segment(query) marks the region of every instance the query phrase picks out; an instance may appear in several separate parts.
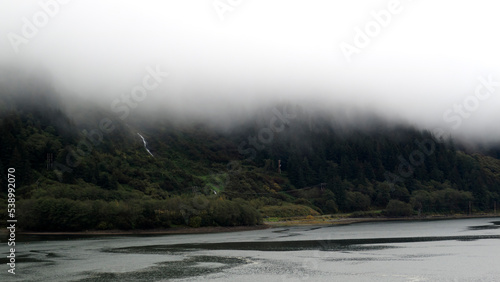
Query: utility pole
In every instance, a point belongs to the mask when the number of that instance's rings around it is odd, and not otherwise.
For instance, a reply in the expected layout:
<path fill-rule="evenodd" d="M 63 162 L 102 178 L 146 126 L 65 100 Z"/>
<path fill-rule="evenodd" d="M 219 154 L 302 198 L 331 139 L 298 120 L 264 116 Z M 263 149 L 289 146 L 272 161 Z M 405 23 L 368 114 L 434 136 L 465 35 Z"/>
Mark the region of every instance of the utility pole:
<path fill-rule="evenodd" d="M 53 168 L 53 154 L 51 153 L 47 153 L 47 170 L 49 170 Z"/>
<path fill-rule="evenodd" d="M 327 184 L 328 183 L 320 183 L 321 192 L 322 191 L 324 191 L 325 187 Z"/>
<path fill-rule="evenodd" d="M 278 173 L 281 174 L 281 160 L 278 160 Z"/>

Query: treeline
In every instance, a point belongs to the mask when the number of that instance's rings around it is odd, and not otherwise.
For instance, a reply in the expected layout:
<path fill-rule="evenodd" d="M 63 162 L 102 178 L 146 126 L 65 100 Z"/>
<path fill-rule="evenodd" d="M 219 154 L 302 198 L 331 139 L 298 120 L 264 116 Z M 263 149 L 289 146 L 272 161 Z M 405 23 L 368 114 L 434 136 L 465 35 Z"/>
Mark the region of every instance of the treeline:
<path fill-rule="evenodd" d="M 408 216 L 430 214 L 466 214 L 478 211 L 478 208 L 472 206 L 473 197 L 471 192 L 460 191 L 448 188 L 448 189 L 430 192 L 421 190 L 414 191 L 408 203 L 399 200 L 391 199 L 388 203 L 382 214 L 388 216 Z"/>
<path fill-rule="evenodd" d="M 293 188 L 284 187 L 284 192 L 306 201 L 326 213 L 335 211 L 348 212 L 387 208 L 390 200 L 396 200 L 410 205 L 413 199 L 420 199 L 423 194 L 429 195 L 430 200 L 421 200 L 423 212 L 466 212 L 470 200 L 473 208 L 478 211 L 492 211 L 495 204 L 500 202 L 500 160 L 489 156 L 466 153 L 451 140 L 438 139 L 429 132 L 402 126 L 393 128 L 375 121 L 369 129 L 347 129 L 313 117 L 302 116 L 302 119 L 297 119 L 284 131 L 274 136 L 273 142 L 263 148 L 250 162 L 258 167 L 268 167 L 268 173 L 276 173 L 277 161 L 281 160 L 282 175 L 286 176 Z M 315 192 L 295 191 L 307 187 L 316 187 L 325 182 L 322 195 Z M 332 193 L 324 193 L 325 189 Z M 305 191 L 318 191 L 310 189 Z"/>
<path fill-rule="evenodd" d="M 173 197 L 165 200 L 136 200 L 107 202 L 102 200 L 88 200 L 84 201 L 47 197 L 19 201 L 17 205 L 19 227 L 24 230 L 37 231 L 73 231 L 118 229 L 122 230 L 141 229 L 168 228 L 179 226 L 199 227 L 204 226 L 224 226 L 255 225 L 263 223 L 259 212 L 249 204 L 241 199 L 229 200 L 221 198 L 211 198 L 198 195 L 193 198 L 182 196 Z"/>
<path fill-rule="evenodd" d="M 86 137 L 107 114 L 96 109 L 88 113 L 77 113 L 85 119 L 75 121 L 49 103 L 42 109 L 35 104 L 24 106 L 5 102 L 0 104 L 5 111 L 0 114 L 0 178 L 5 179 L 7 167 L 16 168 L 16 194 L 21 227 L 38 231 L 53 231 L 99 229 L 134 229 L 165 228 L 182 225 L 197 226 L 223 226 L 259 224 L 261 213 L 267 216 L 284 216 L 384 211 L 389 216 L 415 215 L 419 213 L 462 213 L 493 210 L 495 202 L 500 203 L 500 162 L 497 149 L 488 152 L 489 156 L 470 153 L 449 140 L 437 140 L 431 133 L 407 127 L 390 127 L 386 124 L 373 122 L 366 128 L 340 126 L 333 117 L 321 117 L 321 112 L 309 116 L 299 113 L 278 131 L 262 140 L 260 130 L 269 126 L 269 119 L 243 124 L 230 130 L 219 130 L 203 124 L 176 126 L 165 121 L 145 122 L 112 120 L 115 130 L 96 143 Z M 139 128 L 155 158 L 151 157 L 144 149 L 142 141 L 137 134 Z M 83 152 L 81 142 L 90 142 L 92 147 Z M 74 154 L 79 154 L 71 166 L 67 159 Z M 54 164 L 47 163 L 47 154 L 53 156 Z M 5 199 L 7 194 L 1 193 L 0 198 Z"/>

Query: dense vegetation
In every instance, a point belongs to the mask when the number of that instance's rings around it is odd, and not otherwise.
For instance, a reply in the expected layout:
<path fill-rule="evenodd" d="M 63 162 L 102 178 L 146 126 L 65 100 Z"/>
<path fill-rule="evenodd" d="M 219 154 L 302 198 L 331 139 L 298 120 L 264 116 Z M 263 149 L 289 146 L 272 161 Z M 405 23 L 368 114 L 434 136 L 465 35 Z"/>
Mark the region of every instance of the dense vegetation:
<path fill-rule="evenodd" d="M 16 194 L 19 225 L 26 230 L 49 231 L 103 229 L 133 229 L 166 228 L 177 226 L 219 226 L 254 225 L 262 222 L 262 217 L 308 215 L 381 210 L 388 216 L 406 216 L 429 213 L 463 213 L 493 210 L 495 203 L 500 203 L 500 162 L 497 150 L 491 149 L 487 155 L 470 152 L 448 140 L 438 140 L 428 132 L 405 126 L 392 126 L 376 121 L 362 127 L 335 122 L 335 116 L 324 113 L 309 114 L 305 108 L 296 107 L 285 123 L 278 121 L 275 129 L 269 130 L 269 122 L 275 114 L 270 110 L 258 115 L 252 122 L 242 122 L 230 128 L 222 129 L 201 123 L 180 125 L 160 119 L 156 121 L 130 118 L 125 122 L 97 108 L 67 115 L 49 89 L 34 88 L 26 94 L 40 102 L 30 103 L 34 99 L 19 99 L 3 93 L 0 103 L 0 176 L 4 187 L 8 167 L 16 168 Z M 2 189 L 0 209 L 6 210 L 6 189 Z M 154 157 L 146 151 L 138 132 L 144 136 Z M 108 118 L 112 126 L 100 126 L 102 121 Z M 54 162 L 47 164 L 47 154 L 52 154 Z M 286 112 L 284 105 L 278 105 L 275 110 Z"/>

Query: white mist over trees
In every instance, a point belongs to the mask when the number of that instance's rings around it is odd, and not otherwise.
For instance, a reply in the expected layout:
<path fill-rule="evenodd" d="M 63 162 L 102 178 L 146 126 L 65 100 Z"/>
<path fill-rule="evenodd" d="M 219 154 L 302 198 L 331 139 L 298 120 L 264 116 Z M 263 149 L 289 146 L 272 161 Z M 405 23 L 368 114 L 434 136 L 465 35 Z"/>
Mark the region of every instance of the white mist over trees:
<path fill-rule="evenodd" d="M 269 2 L 243 1 L 224 12 L 223 19 L 212 1 L 193 2 L 183 1 L 83 1 L 43 0 L 38 2 L 28 1 L 3 1 L 0 5 L 0 64 L 7 68 L 15 66 L 26 72 L 47 72 L 60 94 L 69 98 L 77 96 L 109 109 L 114 101 L 143 83 L 145 68 L 157 66 L 168 75 L 134 110 L 139 113 L 168 113 L 181 119 L 199 118 L 203 119 L 232 120 L 234 116 L 284 99 L 298 103 L 309 102 L 327 109 L 351 109 L 354 116 L 359 112 L 371 112 L 399 122 L 403 120 L 431 130 L 442 129 L 445 134 L 492 140 L 500 139 L 497 129 L 500 101 L 499 39 L 495 35 L 500 24 L 497 2 L 487 0 L 471 2 L 443 1 L 326 1 L 281 0 Z M 357 50 L 347 58 L 341 47 L 347 44 Z"/>

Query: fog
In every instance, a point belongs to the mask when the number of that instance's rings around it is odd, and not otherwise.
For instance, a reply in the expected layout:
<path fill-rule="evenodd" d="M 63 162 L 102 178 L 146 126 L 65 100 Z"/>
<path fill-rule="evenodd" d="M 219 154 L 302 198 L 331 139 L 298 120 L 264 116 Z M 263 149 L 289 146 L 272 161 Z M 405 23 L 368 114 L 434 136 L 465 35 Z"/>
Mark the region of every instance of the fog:
<path fill-rule="evenodd" d="M 71 101 L 76 95 L 126 118 L 126 110 L 152 114 L 167 113 L 186 119 L 195 117 L 231 120 L 235 116 L 281 101 L 314 104 L 325 109 L 350 111 L 354 117 L 372 113 L 397 122 L 407 122 L 432 130 L 439 128 L 447 134 L 475 139 L 500 140 L 500 131 L 496 130 L 500 116 L 500 38 L 497 30 L 500 25 L 499 4 L 495 1 L 386 1 L 272 0 L 139 1 L 53 0 L 28 1 L 24 0 L 8 1 L 0 1 L 0 65 L 9 68 L 19 68 L 26 72 L 46 72 L 57 91 Z"/>

